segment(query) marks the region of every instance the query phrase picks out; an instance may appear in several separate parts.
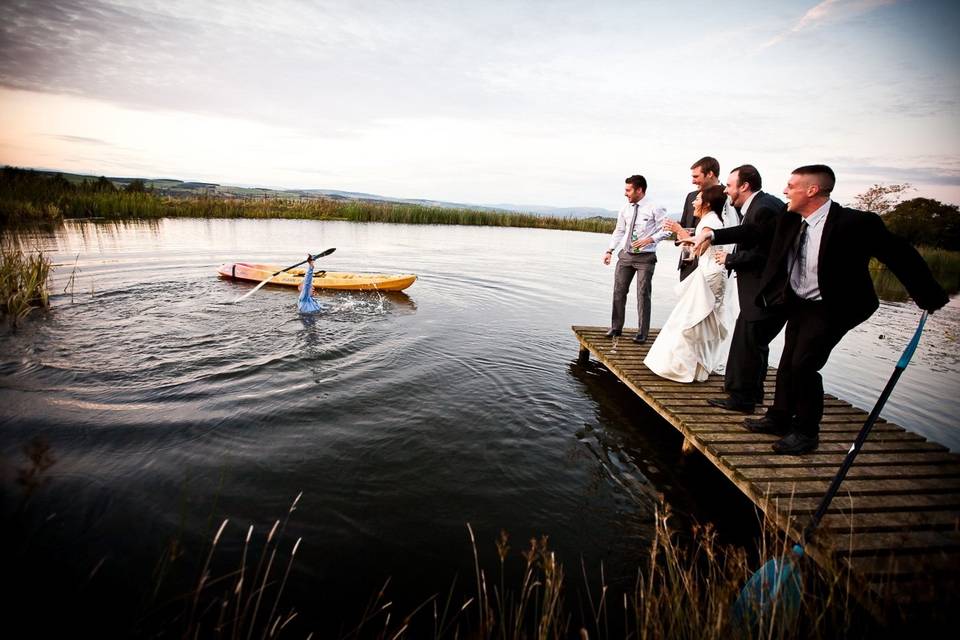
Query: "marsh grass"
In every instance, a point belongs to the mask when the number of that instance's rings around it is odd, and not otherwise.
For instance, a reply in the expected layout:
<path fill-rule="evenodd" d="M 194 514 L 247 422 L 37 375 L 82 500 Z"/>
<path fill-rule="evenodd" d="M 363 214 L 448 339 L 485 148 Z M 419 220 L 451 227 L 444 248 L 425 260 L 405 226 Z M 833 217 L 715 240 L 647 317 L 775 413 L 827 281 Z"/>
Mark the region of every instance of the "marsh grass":
<path fill-rule="evenodd" d="M 742 638 L 747 639 L 830 638 L 841 632 L 848 637 L 867 636 L 866 613 L 855 604 L 842 572 L 825 572 L 810 561 L 800 559 L 800 601 L 775 602 L 745 623 L 734 616 L 733 605 L 752 573 L 769 558 L 789 556 L 792 542 L 767 521 L 757 549 L 752 550 L 721 544 L 713 526 L 693 526 L 688 530 L 675 530 L 670 510 L 662 506 L 656 513 L 653 537 L 631 588 L 614 587 L 607 583 L 602 565 L 596 581 L 581 560 L 582 584 L 568 586 L 565 570 L 545 536 L 531 538 L 519 553 L 512 552 L 508 535 L 503 531 L 495 541 L 496 561 L 492 572 L 481 564 L 482 554 L 472 527 L 468 524 L 474 574 L 465 590 L 457 591 L 455 579 L 446 595 L 432 594 L 408 612 L 399 611 L 389 596 L 389 578 L 369 600 L 356 623 L 331 636 L 329 631 L 338 627 L 337 621 L 319 621 L 327 627 L 318 631 L 320 638 L 395 640 L 403 638 L 473 638 L 495 640 L 551 640 L 563 638 L 712 639 Z M 299 499 L 299 495 L 282 521 L 274 522 L 259 550 L 254 550 L 255 527 L 249 526 L 236 568 L 216 578 L 210 574 L 211 562 L 228 524 L 225 519 L 215 534 L 193 591 L 178 598 L 180 612 L 163 631 L 189 637 L 215 636 L 242 639 L 279 637 L 299 615 L 297 609 L 284 601 L 284 591 L 301 541 L 284 540 L 283 534 Z M 575 621 L 564 599 L 574 589 L 587 607 Z"/>
<path fill-rule="evenodd" d="M 0 227 L 56 222 L 72 218 L 91 218 L 112 220 L 133 219 L 157 219 L 167 217 L 236 218 L 260 219 L 277 218 L 420 224 L 434 224 L 539 228 L 610 233 L 616 220 L 600 218 L 566 218 L 466 208 L 452 208 L 369 200 L 345 200 L 330 198 L 289 199 L 273 198 L 177 197 L 163 196 L 148 190 L 118 190 L 106 179 L 72 184 L 61 177 L 47 177 L 32 171 L 7 167 L 0 170 Z"/>
<path fill-rule="evenodd" d="M 952 294 L 960 291 L 960 251 L 954 251 L 932 247 L 921 246 L 916 248 L 926 262 L 936 280 L 947 292 Z M 904 301 L 910 298 L 905 288 L 893 273 L 875 258 L 870 261 L 871 276 L 878 294 L 882 299 L 897 301 Z"/>
<path fill-rule="evenodd" d="M 18 248 L 14 249 L 3 247 L 0 258 L 0 315 L 4 316 L 13 329 L 35 308 L 49 308 L 49 293 L 47 287 L 51 266 L 50 260 L 44 256 L 42 252 L 26 254 Z"/>

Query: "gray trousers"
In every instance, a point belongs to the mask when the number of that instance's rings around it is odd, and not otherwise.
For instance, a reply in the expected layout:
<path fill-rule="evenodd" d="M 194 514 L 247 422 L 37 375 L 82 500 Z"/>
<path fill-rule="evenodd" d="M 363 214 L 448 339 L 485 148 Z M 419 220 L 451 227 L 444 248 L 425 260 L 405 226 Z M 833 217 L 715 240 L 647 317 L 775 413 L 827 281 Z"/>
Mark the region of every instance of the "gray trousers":
<path fill-rule="evenodd" d="M 655 252 L 644 252 L 636 254 L 621 251 L 618 256 L 615 272 L 611 329 L 622 330 L 624 325 L 626 303 L 631 283 L 636 273 L 637 279 L 637 305 L 639 324 L 638 336 L 642 339 L 646 338 L 649 330 L 651 309 L 651 293 L 652 279 L 657 260 Z"/>

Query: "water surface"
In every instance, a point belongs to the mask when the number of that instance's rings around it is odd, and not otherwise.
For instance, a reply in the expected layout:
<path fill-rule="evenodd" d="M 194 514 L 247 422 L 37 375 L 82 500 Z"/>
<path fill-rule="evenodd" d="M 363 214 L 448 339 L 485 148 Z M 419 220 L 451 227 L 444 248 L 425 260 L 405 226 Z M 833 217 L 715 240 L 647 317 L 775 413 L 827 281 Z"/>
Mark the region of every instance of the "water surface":
<path fill-rule="evenodd" d="M 248 526 L 261 538 L 302 491 L 283 539 L 303 538 L 287 592 L 307 629 L 357 620 L 368 597 L 391 575 L 395 601 L 410 608 L 432 593 L 444 594 L 457 575 L 466 592 L 474 576 L 466 523 L 471 523 L 490 571 L 496 567 L 493 542 L 501 528 L 510 532 L 514 557 L 532 535 L 548 534 L 576 585 L 581 560 L 592 570 L 604 565 L 607 582 L 627 589 L 645 552 L 659 494 L 689 518 L 710 518 L 717 511 L 679 459 L 676 437 L 605 371 L 575 366 L 577 347 L 570 325 L 607 325 L 614 270 L 601 264 L 606 236 L 564 231 L 277 220 L 162 220 L 149 223 L 98 224 L 72 221 L 53 233 L 23 234 L 19 241 L 48 252 L 54 262 L 52 312 L 33 316 L 17 334 L 0 336 L 0 442 L 5 518 L 22 502 L 16 471 L 27 466 L 23 446 L 40 435 L 55 458 L 47 484 L 32 495 L 21 529 L 29 533 L 28 550 L 41 551 L 65 598 L 80 593 L 109 594 L 98 602 L 124 620 L 141 616 L 158 576 L 152 572 L 173 538 L 180 540 L 185 554 L 162 582 L 175 594 L 187 590 L 217 525 L 230 518 L 213 565 L 221 572 L 236 568 Z M 920 348 L 882 415 L 959 451 L 960 304 L 955 300 L 931 318 Z M 239 305 L 226 304 L 253 286 L 217 278 L 216 265 L 237 260 L 290 264 L 330 246 L 338 249 L 317 267 L 340 271 L 414 272 L 420 279 L 403 294 L 318 292 L 328 310 L 312 319 L 297 316 L 294 290 L 266 287 Z M 891 302 L 845 338 L 824 371 L 826 390 L 869 410 L 914 328 L 920 312 L 910 303 Z M 676 248 L 663 245 L 654 281 L 653 325 L 662 324 L 675 301 Z M 632 294 L 627 324 L 637 322 Z M 783 336 L 772 347 L 778 357 Z"/>

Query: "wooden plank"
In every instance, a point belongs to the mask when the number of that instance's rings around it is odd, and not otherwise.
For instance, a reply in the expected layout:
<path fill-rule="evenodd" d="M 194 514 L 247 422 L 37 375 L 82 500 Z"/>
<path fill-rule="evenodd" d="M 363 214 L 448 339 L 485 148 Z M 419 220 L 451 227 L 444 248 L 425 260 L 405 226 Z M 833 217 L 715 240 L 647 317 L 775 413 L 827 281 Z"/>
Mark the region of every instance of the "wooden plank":
<path fill-rule="evenodd" d="M 756 442 L 773 442 L 779 438 L 774 435 L 753 433 L 735 426 L 724 425 L 725 428 L 717 429 L 716 425 L 704 424 L 687 424 L 688 430 L 704 442 L 729 444 L 741 442 L 745 443 Z M 926 439 L 914 433 L 903 431 L 879 431 L 875 433 L 871 431 L 868 442 L 901 442 L 924 443 Z M 855 439 L 856 432 L 821 431 L 819 438 L 821 443 L 843 443 L 849 446 Z M 936 445 L 940 449 L 944 448 Z"/>
<path fill-rule="evenodd" d="M 778 455 L 772 453 L 768 455 L 757 454 L 753 455 L 724 455 L 722 459 L 726 466 L 733 468 L 744 468 L 761 467 L 782 468 L 800 466 L 832 466 L 836 468 L 841 464 L 845 456 L 834 454 L 822 454 L 812 453 L 799 456 Z M 866 454 L 857 457 L 856 466 L 876 465 L 933 464 L 956 463 L 958 455 L 949 453 L 921 452 L 923 453 L 902 453 L 870 456 Z"/>
<path fill-rule="evenodd" d="M 947 448 L 939 444 L 923 441 L 885 441 L 869 439 L 864 443 L 856 459 L 867 458 L 873 454 L 880 455 L 907 453 L 938 452 L 948 452 Z M 756 453 L 766 454 L 771 450 L 768 442 L 722 442 L 710 444 L 711 450 L 721 455 L 748 455 Z M 831 453 L 846 454 L 853 442 L 820 441 L 816 454 L 822 455 Z M 956 459 L 960 463 L 960 454 Z"/>
<path fill-rule="evenodd" d="M 960 531 L 960 514 L 948 511 L 908 511 L 901 512 L 866 513 L 848 514 L 835 513 L 829 514 L 822 519 L 818 527 L 818 531 L 832 531 L 839 535 L 853 533 L 896 530 L 937 530 Z"/>
<path fill-rule="evenodd" d="M 855 496 L 851 498 L 839 494 L 831 503 L 827 513 L 863 513 L 868 512 L 879 513 L 887 511 L 911 511 L 956 510 L 960 509 L 960 494 L 949 493 L 947 494 L 891 495 L 887 496 Z M 755 496 L 758 505 L 766 511 L 773 509 L 785 514 L 796 514 L 813 513 L 819 506 L 821 498 L 788 497 L 766 500 L 761 493 Z"/>
<path fill-rule="evenodd" d="M 882 466 L 861 466 L 856 461 L 847 474 L 847 479 L 864 479 L 868 478 L 879 479 L 908 478 L 948 478 L 957 477 L 960 472 L 960 465 L 956 464 Z M 757 483 L 765 481 L 795 480 L 833 479 L 838 467 L 795 467 L 779 468 L 757 467 L 737 469 L 737 474 L 745 480 Z"/>
<path fill-rule="evenodd" d="M 905 555 L 937 553 L 941 551 L 952 552 L 960 552 L 960 532 L 952 531 L 895 531 L 891 532 L 879 532 L 862 535 L 836 535 L 819 538 L 817 544 L 824 546 L 824 540 L 829 540 L 830 546 L 842 553 L 844 558 L 855 556 L 894 556 L 899 558 Z"/>
<path fill-rule="evenodd" d="M 960 493 L 960 477 L 952 478 L 934 478 L 914 479 L 906 478 L 877 480 L 879 479 L 845 479 L 841 486 L 839 496 L 914 494 L 923 493 Z M 775 496 L 819 497 L 825 494 L 830 484 L 829 479 L 817 480 L 785 481 L 757 482 L 757 486 L 762 495 Z"/>

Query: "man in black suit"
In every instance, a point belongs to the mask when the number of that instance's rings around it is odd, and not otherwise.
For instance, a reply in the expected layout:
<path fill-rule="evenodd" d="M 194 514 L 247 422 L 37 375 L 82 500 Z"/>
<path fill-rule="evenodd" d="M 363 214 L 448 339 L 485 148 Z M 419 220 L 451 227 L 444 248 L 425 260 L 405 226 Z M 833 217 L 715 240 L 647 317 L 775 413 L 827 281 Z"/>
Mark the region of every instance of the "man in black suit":
<path fill-rule="evenodd" d="M 781 310 L 758 306 L 755 301 L 759 290 L 761 278 L 770 248 L 769 242 L 755 244 L 739 243 L 731 254 L 721 250 L 714 253 L 716 261 L 736 273 L 740 312 L 735 325 L 725 370 L 724 388 L 728 395 L 726 399 L 708 399 L 711 405 L 734 411 L 753 413 L 756 404 L 762 404 L 764 395 L 764 382 L 768 366 L 769 344 L 784 326 L 786 319 Z M 728 177 L 726 193 L 742 219 L 742 224 L 764 225 L 775 222 L 777 217 L 784 212 L 785 204 L 778 198 L 761 190 L 763 180 L 754 166 L 747 164 L 734 169 Z"/>
<path fill-rule="evenodd" d="M 719 163 L 714 157 L 706 156 L 695 162 L 691 167 L 691 181 L 698 188 L 686 195 L 680 220 L 680 226 L 686 228 L 695 228 L 697 224 L 695 213 L 694 201 L 697 195 L 708 187 L 719 184 Z M 685 262 L 681 259 L 678 264 L 681 282 L 697 268 L 698 262 L 694 260 Z"/>
<path fill-rule="evenodd" d="M 923 258 L 908 242 L 890 233 L 879 216 L 842 207 L 829 198 L 835 184 L 835 173 L 825 165 L 807 165 L 794 170 L 784 191 L 789 200 L 787 212 L 766 225 L 748 224 L 698 235 L 695 250 L 704 251 L 711 241 L 719 244 L 742 243 L 763 244 L 770 235 L 770 253 L 762 275 L 756 301 L 760 307 L 781 309 L 787 318 L 785 343 L 777 374 L 775 400 L 761 420 L 746 419 L 745 426 L 753 432 L 773 433 L 784 436 L 772 445 L 775 453 L 799 455 L 816 449 L 823 410 L 823 390 L 820 372 L 831 352 L 848 331 L 868 318 L 880 306 L 869 274 L 869 258 L 876 257 L 894 273 L 920 308 L 932 312 L 945 305 L 949 299 L 932 275 Z"/>

